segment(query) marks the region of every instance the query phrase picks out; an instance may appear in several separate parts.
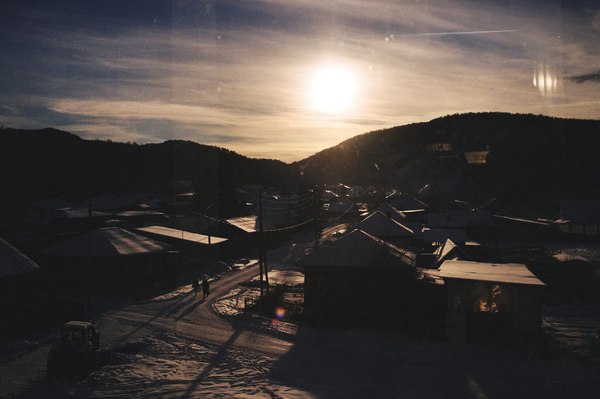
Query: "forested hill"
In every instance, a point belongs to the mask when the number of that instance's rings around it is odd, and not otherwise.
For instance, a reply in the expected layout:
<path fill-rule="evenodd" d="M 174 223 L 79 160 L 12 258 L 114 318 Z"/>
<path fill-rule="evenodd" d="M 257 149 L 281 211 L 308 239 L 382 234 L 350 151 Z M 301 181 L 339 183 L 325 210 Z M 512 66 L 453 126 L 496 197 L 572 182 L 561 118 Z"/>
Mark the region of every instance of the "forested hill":
<path fill-rule="evenodd" d="M 565 119 L 531 115 L 499 113 L 472 113 L 442 117 L 425 123 L 418 123 L 372 132 L 354 137 L 334 147 L 324 150 L 294 165 L 303 168 L 307 177 L 319 181 L 370 184 L 374 182 L 387 187 L 397 187 L 414 194 L 420 193 L 430 201 L 457 198 L 483 203 L 493 201 L 501 211 L 543 215 L 556 214 L 559 199 L 574 198 L 600 198 L 600 158 L 597 153 L 600 146 L 600 121 Z M 487 163 L 483 165 L 471 165 L 466 162 L 465 152 L 488 150 Z M 440 151 L 441 144 L 449 144 L 450 151 Z"/>
<path fill-rule="evenodd" d="M 210 196 L 204 200 L 212 203 L 228 198 L 227 193 L 244 184 L 251 183 L 291 190 L 310 187 L 320 183 L 338 183 L 369 185 L 384 189 L 396 188 L 414 194 L 431 203 L 460 199 L 491 206 L 500 212 L 557 217 L 559 200 L 570 198 L 600 198 L 600 158 L 597 154 L 600 146 L 600 121 L 564 119 L 530 115 L 498 113 L 478 113 L 447 116 L 423 123 L 412 124 L 363 134 L 290 165 L 276 160 L 251 159 L 222 148 L 175 140 L 157 144 L 136 144 L 82 139 L 72 134 L 52 129 L 30 131 L 9 129 L 0 129 L 0 202 L 6 204 L 37 197 L 71 199 L 83 199 L 99 193 L 121 193 L 141 191 L 168 192 L 172 180 L 192 180 L 197 197 Z M 468 164 L 464 153 L 472 151 L 488 151 L 485 164 Z"/>
<path fill-rule="evenodd" d="M 56 198 L 80 200 L 100 193 L 129 193 L 138 191 L 171 192 L 172 182 L 182 180 L 193 181 L 195 191 L 215 192 L 233 189 L 245 183 L 253 183 L 267 185 L 277 185 L 287 177 L 288 166 L 280 161 L 248 158 L 223 148 L 203 145 L 188 141 L 172 140 L 157 144 L 137 144 L 82 139 L 75 135 L 54 129 L 30 130 L 2 129 L 0 133 L 0 179 L 3 193 L 31 198 Z"/>

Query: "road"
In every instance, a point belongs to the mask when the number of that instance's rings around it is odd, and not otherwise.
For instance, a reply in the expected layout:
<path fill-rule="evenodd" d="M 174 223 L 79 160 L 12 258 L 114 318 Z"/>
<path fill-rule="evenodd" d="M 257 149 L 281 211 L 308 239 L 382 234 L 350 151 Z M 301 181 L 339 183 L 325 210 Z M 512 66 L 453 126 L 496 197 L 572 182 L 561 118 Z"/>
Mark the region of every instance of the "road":
<path fill-rule="evenodd" d="M 231 318 L 216 313 L 212 305 L 220 298 L 242 283 L 250 280 L 258 274 L 258 265 L 254 264 L 241 271 L 232 272 L 211 284 L 211 292 L 207 299 L 203 300 L 200 294 L 195 298 L 191 289 L 183 289 L 175 296 L 162 300 L 151 300 L 137 303 L 104 315 L 99 321 L 99 328 L 103 332 L 105 345 L 114 346 L 136 337 L 158 330 L 176 333 L 217 345 L 224 345 L 276 355 L 281 355 L 288 351 L 291 345 L 291 338 L 285 339 L 274 336 L 268 329 L 264 330 L 257 328 L 257 323 L 244 317 Z"/>
<path fill-rule="evenodd" d="M 205 301 L 201 296 L 194 298 L 190 286 L 179 288 L 161 297 L 140 301 L 115 310 L 106 312 L 97 318 L 98 327 L 101 332 L 102 346 L 117 346 L 137 339 L 162 333 L 172 332 L 195 339 L 226 348 L 240 348 L 271 355 L 278 357 L 286 353 L 292 345 L 293 337 L 261 326 L 261 320 L 250 320 L 248 316 L 234 318 L 217 314 L 213 309 L 213 304 L 241 283 L 250 280 L 260 272 L 256 263 L 240 271 L 229 272 L 211 283 L 211 293 Z M 55 330 L 41 332 L 27 340 L 19 340 L 29 342 L 23 350 L 0 358 L 0 398 L 27 397 L 46 397 L 51 384 L 46 375 L 45 364 L 50 345 L 57 333 Z M 297 234 L 294 238 L 268 253 L 269 265 L 291 264 L 304 253 L 305 246 L 314 239 L 314 232 Z"/>

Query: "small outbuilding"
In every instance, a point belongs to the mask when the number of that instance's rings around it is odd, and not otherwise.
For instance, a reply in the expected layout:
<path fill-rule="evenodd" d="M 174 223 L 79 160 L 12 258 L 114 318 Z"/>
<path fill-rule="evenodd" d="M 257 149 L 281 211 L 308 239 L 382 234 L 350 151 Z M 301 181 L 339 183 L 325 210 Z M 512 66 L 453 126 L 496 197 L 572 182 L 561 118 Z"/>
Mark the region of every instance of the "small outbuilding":
<path fill-rule="evenodd" d="M 439 276 L 443 279 L 447 292 L 446 335 L 451 341 L 460 342 L 486 341 L 497 342 L 519 339 L 527 340 L 538 337 L 541 332 L 542 295 L 540 288 L 546 285 L 523 264 L 509 263 L 504 264 L 476 262 L 460 260 L 447 260 L 439 267 Z"/>

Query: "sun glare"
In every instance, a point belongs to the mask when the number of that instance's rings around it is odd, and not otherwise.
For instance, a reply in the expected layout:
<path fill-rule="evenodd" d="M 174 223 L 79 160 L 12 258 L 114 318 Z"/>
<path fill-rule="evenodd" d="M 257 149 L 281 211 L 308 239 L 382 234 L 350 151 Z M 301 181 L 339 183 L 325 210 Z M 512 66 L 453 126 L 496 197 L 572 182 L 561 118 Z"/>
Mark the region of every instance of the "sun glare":
<path fill-rule="evenodd" d="M 352 73 L 348 70 L 337 67 L 326 67 L 318 70 L 312 78 L 310 93 L 312 107 L 318 112 L 330 114 L 337 114 L 348 110 L 355 100 L 356 88 L 356 82 Z"/>

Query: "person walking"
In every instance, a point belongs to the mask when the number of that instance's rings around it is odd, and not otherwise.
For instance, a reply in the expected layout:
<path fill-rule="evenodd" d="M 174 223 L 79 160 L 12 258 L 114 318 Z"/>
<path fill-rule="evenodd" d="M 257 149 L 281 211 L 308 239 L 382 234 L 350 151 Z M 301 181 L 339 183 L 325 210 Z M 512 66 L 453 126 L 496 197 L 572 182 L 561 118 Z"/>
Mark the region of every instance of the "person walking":
<path fill-rule="evenodd" d="M 197 277 L 195 277 L 193 278 L 192 287 L 194 291 L 194 297 L 196 297 L 200 288 L 200 284 Z"/>
<path fill-rule="evenodd" d="M 202 281 L 201 285 L 202 287 L 203 295 L 203 299 L 207 299 L 205 298 L 209 295 L 209 291 L 210 289 L 208 279 L 205 277 Z"/>

